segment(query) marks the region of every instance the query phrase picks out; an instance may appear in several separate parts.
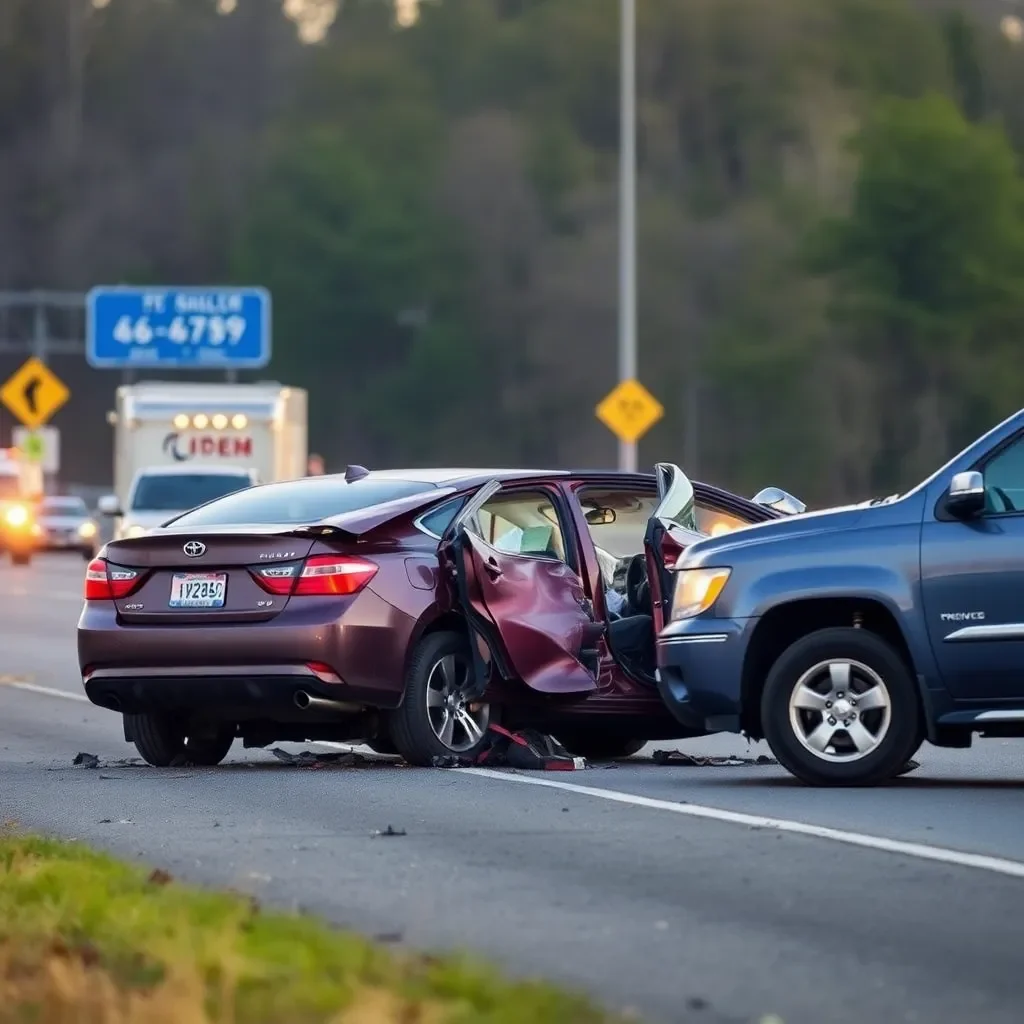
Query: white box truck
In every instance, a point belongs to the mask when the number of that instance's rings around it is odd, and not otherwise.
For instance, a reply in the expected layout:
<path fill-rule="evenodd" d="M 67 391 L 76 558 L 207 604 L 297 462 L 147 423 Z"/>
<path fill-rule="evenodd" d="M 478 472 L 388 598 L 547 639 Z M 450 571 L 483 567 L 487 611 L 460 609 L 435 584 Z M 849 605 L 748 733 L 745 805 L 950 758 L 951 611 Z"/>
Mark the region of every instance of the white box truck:
<path fill-rule="evenodd" d="M 307 392 L 272 382 L 249 384 L 215 383 L 185 383 L 152 381 L 118 387 L 115 408 L 107 417 L 114 429 L 114 494 L 100 500 L 100 511 L 117 519 L 114 536 L 137 534 L 211 498 L 249 484 L 292 479 L 305 475 L 307 466 Z"/>

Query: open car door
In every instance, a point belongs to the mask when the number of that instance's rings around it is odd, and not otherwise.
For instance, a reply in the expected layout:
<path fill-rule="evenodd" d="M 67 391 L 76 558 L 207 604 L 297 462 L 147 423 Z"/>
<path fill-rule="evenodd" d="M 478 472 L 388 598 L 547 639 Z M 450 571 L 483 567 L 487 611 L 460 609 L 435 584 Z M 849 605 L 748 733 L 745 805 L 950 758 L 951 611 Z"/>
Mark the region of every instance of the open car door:
<path fill-rule="evenodd" d="M 512 553 L 495 548 L 482 537 L 477 514 L 502 485 L 492 480 L 471 497 L 444 534 L 438 549 L 441 568 L 454 578 L 458 602 L 471 628 L 475 685 L 471 698 L 483 697 L 491 672 L 483 652 L 487 651 L 503 676 L 521 680 L 534 691 L 555 694 L 585 693 L 596 689 L 597 641 L 606 629 L 603 623 L 596 621 L 579 576 L 562 559 L 547 555 Z"/>
<path fill-rule="evenodd" d="M 668 618 L 674 590 L 674 577 L 671 570 L 677 559 L 688 546 L 705 537 L 697 527 L 694 488 L 684 472 L 675 465 L 662 463 L 655 466 L 659 501 L 648 523 L 645 539 L 645 554 L 655 632 L 660 633 Z"/>

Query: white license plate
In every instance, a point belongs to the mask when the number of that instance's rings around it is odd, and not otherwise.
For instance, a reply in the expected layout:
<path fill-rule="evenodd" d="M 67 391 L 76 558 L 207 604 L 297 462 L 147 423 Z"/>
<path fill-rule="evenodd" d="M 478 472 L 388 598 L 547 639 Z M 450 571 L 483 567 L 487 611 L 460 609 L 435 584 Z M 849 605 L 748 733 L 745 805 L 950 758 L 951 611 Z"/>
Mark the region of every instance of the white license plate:
<path fill-rule="evenodd" d="M 175 574 L 172 578 L 169 604 L 170 608 L 219 608 L 224 606 L 227 574 L 207 573 L 197 573 L 195 574 Z"/>

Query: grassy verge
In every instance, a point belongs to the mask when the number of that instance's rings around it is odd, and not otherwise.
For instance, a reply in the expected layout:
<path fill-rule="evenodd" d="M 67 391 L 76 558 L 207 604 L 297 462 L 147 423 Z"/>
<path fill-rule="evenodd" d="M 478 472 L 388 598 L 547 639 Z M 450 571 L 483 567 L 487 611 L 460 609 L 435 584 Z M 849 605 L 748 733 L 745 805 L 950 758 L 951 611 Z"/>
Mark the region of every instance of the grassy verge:
<path fill-rule="evenodd" d="M 488 969 L 463 960 L 395 953 L 307 917 L 264 912 L 252 899 L 180 886 L 160 871 L 149 874 L 76 844 L 0 833 L 0 1022 L 43 1024 L 211 1024 L 218 1021 L 245 1024 L 470 1024 L 608 1024 L 612 1018 L 577 998 L 548 985 L 510 983 Z"/>

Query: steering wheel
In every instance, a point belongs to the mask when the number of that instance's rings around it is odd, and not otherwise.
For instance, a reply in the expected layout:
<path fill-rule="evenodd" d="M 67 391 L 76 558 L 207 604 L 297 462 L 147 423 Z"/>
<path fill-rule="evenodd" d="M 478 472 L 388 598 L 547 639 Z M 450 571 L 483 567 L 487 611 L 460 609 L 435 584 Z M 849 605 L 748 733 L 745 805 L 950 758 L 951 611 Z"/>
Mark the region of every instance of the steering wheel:
<path fill-rule="evenodd" d="M 1010 512 L 1016 511 L 1014 504 L 1007 494 L 1002 488 L 994 486 L 990 486 L 987 490 L 999 498 L 1003 505 L 1003 509 L 996 509 L 993 511 Z"/>
<path fill-rule="evenodd" d="M 633 614 L 651 614 L 651 600 L 645 553 L 641 553 L 634 556 L 629 563 L 626 572 L 626 593 L 628 605 Z"/>

